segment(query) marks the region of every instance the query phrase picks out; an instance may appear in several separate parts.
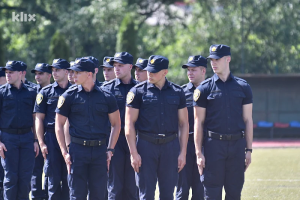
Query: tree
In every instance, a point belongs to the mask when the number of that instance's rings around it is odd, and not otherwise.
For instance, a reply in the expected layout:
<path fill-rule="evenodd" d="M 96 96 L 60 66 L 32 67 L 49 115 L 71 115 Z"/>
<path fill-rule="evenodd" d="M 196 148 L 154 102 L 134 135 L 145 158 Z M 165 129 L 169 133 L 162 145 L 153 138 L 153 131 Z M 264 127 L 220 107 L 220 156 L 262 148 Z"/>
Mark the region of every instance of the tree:
<path fill-rule="evenodd" d="M 58 31 L 56 31 L 56 32 L 51 39 L 49 50 L 49 63 L 52 63 L 52 60 L 56 58 L 62 58 L 68 60 L 69 60 L 70 52 L 69 54 L 70 50 L 69 47 L 64 36 Z"/>
<path fill-rule="evenodd" d="M 137 31 L 135 27 L 135 21 L 134 16 L 130 13 L 124 17 L 124 18 L 121 24 L 118 32 L 117 37 L 116 51 L 119 52 L 125 51 L 128 52 L 136 59 L 137 51 L 136 39 L 137 35 Z"/>

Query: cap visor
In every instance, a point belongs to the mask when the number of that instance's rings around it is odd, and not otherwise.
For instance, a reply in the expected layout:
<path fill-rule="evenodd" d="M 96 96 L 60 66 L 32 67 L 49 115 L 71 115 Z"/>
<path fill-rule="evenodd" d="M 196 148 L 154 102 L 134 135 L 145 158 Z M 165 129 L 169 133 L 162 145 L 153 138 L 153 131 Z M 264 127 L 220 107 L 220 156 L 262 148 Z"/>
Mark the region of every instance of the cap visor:
<path fill-rule="evenodd" d="M 219 59 L 225 56 L 210 55 L 211 56 L 206 57 L 208 58 Z"/>
<path fill-rule="evenodd" d="M 109 65 L 101 65 L 98 67 L 102 67 L 113 68 L 113 66 Z"/>
<path fill-rule="evenodd" d="M 140 65 L 134 65 L 132 66 L 137 67 L 142 70 L 145 70 L 145 68 L 144 68 Z"/>
<path fill-rule="evenodd" d="M 23 71 L 21 70 L 17 70 L 10 67 L 3 67 L 1 71 L 9 70 L 10 71 Z"/>
<path fill-rule="evenodd" d="M 72 68 L 68 68 L 68 70 L 79 71 L 85 71 L 75 66 L 70 67 Z"/>
<path fill-rule="evenodd" d="M 194 64 L 188 63 L 184 65 L 182 65 L 182 68 L 194 67 L 198 67 L 199 66 Z"/>
<path fill-rule="evenodd" d="M 162 70 L 163 69 L 158 70 L 152 67 L 147 66 L 147 67 L 143 69 L 151 73 L 156 73 Z"/>

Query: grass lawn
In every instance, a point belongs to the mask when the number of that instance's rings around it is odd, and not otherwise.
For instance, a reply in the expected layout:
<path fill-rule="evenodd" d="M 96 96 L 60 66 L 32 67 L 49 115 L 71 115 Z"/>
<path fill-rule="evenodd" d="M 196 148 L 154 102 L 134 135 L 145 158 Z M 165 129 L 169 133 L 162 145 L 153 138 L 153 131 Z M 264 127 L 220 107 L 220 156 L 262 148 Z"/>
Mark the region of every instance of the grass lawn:
<path fill-rule="evenodd" d="M 246 178 L 242 195 L 242 200 L 250 200 L 254 199 L 261 200 L 300 200 L 300 148 L 270 148 L 266 149 L 254 149 L 252 156 L 252 163 L 248 169 L 246 173 Z M 156 198 L 154 199 L 159 199 L 159 193 L 156 189 Z"/>

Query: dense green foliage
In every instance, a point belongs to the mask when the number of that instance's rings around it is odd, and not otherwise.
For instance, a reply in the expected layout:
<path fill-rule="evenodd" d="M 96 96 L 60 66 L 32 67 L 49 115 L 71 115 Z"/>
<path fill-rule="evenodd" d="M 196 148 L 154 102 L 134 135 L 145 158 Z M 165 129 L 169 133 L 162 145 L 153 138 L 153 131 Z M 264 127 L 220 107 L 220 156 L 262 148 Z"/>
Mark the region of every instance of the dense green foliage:
<path fill-rule="evenodd" d="M 181 84 L 187 81 L 185 71 L 181 69 L 181 65 L 186 62 L 189 55 L 200 54 L 207 57 L 209 46 L 214 43 L 221 43 L 230 45 L 232 49 L 232 55 L 231 70 L 235 73 L 300 73 L 300 28 L 299 0 L 258 0 L 248 1 L 244 0 L 194 1 L 188 1 L 184 4 L 179 5 L 171 0 L 152 1 L 138 0 L 129 0 L 125 1 L 119 0 L 49 0 L 45 1 L 37 0 L 1 0 L 0 5 L 0 27 L 1 31 L 0 44 L 0 66 L 5 64 L 6 60 L 22 60 L 27 63 L 29 69 L 33 68 L 37 62 L 48 62 L 61 51 L 65 52 L 60 57 L 69 57 L 65 59 L 73 60 L 77 57 L 92 55 L 101 61 L 104 56 L 112 56 L 118 50 L 127 50 L 137 57 L 147 58 L 153 54 L 162 54 L 170 59 L 170 71 L 168 75 L 169 79 Z M 36 21 L 26 22 L 12 22 L 12 12 L 19 13 L 36 14 Z M 56 40 L 65 40 L 64 47 L 69 49 L 56 51 L 51 42 L 58 31 L 60 35 Z M 208 74 L 213 73 L 208 68 Z"/>

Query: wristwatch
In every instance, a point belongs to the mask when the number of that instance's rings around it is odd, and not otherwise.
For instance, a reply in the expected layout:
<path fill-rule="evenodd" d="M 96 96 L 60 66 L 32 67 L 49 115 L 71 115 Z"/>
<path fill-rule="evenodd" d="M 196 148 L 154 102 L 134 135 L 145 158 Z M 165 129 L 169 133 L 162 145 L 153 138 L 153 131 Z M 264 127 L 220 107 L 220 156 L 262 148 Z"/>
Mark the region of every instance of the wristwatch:
<path fill-rule="evenodd" d="M 34 142 L 38 142 L 38 139 L 34 139 Z"/>
<path fill-rule="evenodd" d="M 115 151 L 115 149 L 112 149 L 108 148 L 107 151 L 107 152 L 110 151 L 112 152 L 113 155 Z"/>
<path fill-rule="evenodd" d="M 252 153 L 252 149 L 245 149 L 246 153 L 248 151 Z"/>

